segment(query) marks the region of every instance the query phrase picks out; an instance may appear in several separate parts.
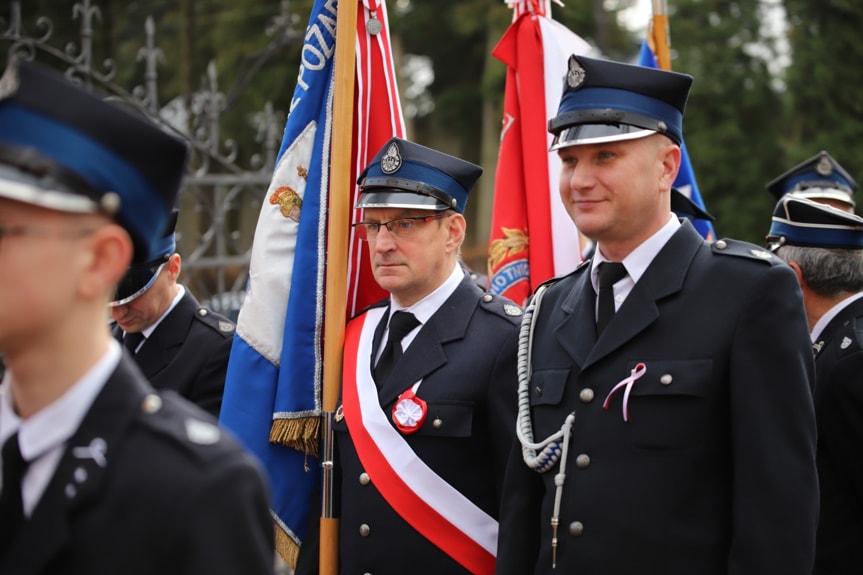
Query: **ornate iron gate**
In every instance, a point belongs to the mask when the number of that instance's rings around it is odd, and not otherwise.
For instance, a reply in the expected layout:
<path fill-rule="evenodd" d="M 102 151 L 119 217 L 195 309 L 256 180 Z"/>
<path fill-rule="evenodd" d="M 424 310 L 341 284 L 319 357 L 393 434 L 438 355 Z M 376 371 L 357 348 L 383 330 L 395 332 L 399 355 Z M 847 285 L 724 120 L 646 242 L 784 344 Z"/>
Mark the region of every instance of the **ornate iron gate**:
<path fill-rule="evenodd" d="M 269 101 L 254 117 L 249 126 L 259 147 L 244 166 L 238 164 L 238 149 L 233 140 L 221 140 L 220 124 L 226 105 L 226 97 L 219 89 L 218 70 L 212 60 L 206 68 L 199 88 L 189 99 L 187 106 L 180 97 L 163 106 L 159 101 L 159 64 L 164 55 L 157 45 L 156 23 L 151 16 L 144 21 L 136 64 L 143 62 L 143 76 L 138 85 L 128 89 L 116 83 L 116 64 L 108 58 L 99 67 L 93 57 L 94 25 L 101 22 L 101 9 L 90 0 L 82 0 L 71 5 L 70 18 L 79 23 L 77 40 L 60 49 L 52 45 L 55 24 L 46 17 L 38 17 L 33 31 L 24 28 L 20 0 L 11 0 L 8 16 L 0 14 L 0 47 L 5 47 L 7 55 L 37 61 L 64 71 L 71 80 L 98 89 L 109 97 L 144 114 L 188 143 L 191 159 L 179 198 L 178 250 L 183 259 L 182 280 L 200 300 L 221 313 L 235 317 L 240 305 L 247 278 L 254 227 L 270 178 L 285 121 L 285 113 L 277 113 Z M 271 54 L 289 43 L 302 41 L 302 31 L 295 28 L 299 18 L 288 11 L 288 1 L 284 0 L 276 7 L 268 29 L 259 36 L 268 42 L 261 52 Z"/>

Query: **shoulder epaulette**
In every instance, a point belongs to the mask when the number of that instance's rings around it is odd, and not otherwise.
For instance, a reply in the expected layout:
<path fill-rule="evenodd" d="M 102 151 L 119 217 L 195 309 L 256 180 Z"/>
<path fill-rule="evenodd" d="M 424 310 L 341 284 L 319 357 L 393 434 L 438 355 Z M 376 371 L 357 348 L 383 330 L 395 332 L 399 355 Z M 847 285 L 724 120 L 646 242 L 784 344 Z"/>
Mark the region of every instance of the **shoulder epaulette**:
<path fill-rule="evenodd" d="M 223 316 L 204 307 L 199 307 L 196 311 L 195 315 L 196 319 L 215 330 L 225 337 L 232 337 L 235 331 L 236 327 L 235 323 Z"/>
<path fill-rule="evenodd" d="M 489 293 L 484 293 L 480 299 L 482 308 L 497 315 L 508 318 L 520 318 L 523 314 L 522 308 L 507 298 Z"/>
<path fill-rule="evenodd" d="M 725 255 L 741 257 L 753 260 L 762 261 L 772 265 L 784 264 L 784 262 L 770 251 L 764 248 L 748 242 L 726 238 L 718 240 L 711 245 L 713 253 L 719 255 Z"/>

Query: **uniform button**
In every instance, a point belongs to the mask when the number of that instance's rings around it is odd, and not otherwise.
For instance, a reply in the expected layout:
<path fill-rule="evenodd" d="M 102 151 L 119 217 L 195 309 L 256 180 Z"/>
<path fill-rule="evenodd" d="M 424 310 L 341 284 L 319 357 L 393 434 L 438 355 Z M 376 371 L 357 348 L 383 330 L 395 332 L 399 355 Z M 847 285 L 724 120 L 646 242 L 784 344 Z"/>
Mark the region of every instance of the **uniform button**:
<path fill-rule="evenodd" d="M 435 418 L 432 423 L 434 429 L 441 429 L 443 425 L 443 421 L 439 418 Z"/>
<path fill-rule="evenodd" d="M 577 537 L 582 535 L 584 530 L 583 524 L 579 521 L 575 521 L 570 524 L 569 529 L 571 535 Z"/>
<path fill-rule="evenodd" d="M 368 474 L 364 472 L 360 474 L 359 479 L 359 483 L 362 485 L 368 485 L 370 482 L 370 478 Z"/>
<path fill-rule="evenodd" d="M 590 464 L 590 457 L 586 454 L 579 454 L 576 459 L 576 466 L 581 469 L 587 468 Z"/>
<path fill-rule="evenodd" d="M 660 383 L 663 385 L 668 385 L 672 383 L 673 378 L 671 374 L 663 374 L 660 379 Z"/>
<path fill-rule="evenodd" d="M 714 245 L 715 245 L 716 249 L 723 250 L 727 248 L 727 243 L 723 240 L 719 240 L 717 241 L 716 241 Z"/>
<path fill-rule="evenodd" d="M 539 397 L 541 397 L 542 393 L 542 387 L 538 386 L 535 389 L 535 394 Z"/>
<path fill-rule="evenodd" d="M 202 308 L 198 310 L 198 315 L 202 317 L 206 316 L 208 313 L 209 312 L 205 309 Z"/>
<path fill-rule="evenodd" d="M 148 414 L 152 414 L 157 412 L 161 409 L 162 405 L 162 401 L 159 395 L 153 394 L 148 394 L 144 399 L 141 408 L 144 413 Z"/>
<path fill-rule="evenodd" d="M 359 534 L 363 537 L 367 537 L 370 533 L 370 527 L 366 524 L 362 524 L 359 529 Z"/>
<path fill-rule="evenodd" d="M 590 403 L 594 398 L 594 391 L 590 388 L 585 388 L 580 391 L 579 396 L 580 400 L 584 403 Z"/>

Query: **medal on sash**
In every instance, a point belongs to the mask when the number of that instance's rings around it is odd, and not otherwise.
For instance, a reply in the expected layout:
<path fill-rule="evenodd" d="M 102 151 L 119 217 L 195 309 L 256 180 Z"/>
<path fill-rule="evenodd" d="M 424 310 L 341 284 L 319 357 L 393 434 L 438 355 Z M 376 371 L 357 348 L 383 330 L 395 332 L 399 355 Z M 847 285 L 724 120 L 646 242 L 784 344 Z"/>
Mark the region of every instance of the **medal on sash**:
<path fill-rule="evenodd" d="M 427 415 L 427 402 L 416 396 L 415 392 L 420 382 L 418 382 L 413 386 L 398 396 L 392 411 L 392 419 L 397 429 L 404 434 L 411 434 L 417 431 L 423 424 Z"/>

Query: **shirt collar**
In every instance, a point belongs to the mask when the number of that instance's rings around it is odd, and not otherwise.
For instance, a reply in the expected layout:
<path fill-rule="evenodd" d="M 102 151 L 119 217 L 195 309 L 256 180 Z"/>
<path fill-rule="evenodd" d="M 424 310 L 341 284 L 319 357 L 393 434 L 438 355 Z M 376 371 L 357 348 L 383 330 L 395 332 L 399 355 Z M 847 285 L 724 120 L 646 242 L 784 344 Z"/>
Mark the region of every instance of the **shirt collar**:
<path fill-rule="evenodd" d="M 651 236 L 626 256 L 622 262 L 633 284 L 638 282 L 652 261 L 679 228 L 681 224 L 677 217 L 671 214 L 667 223 Z M 594 256 L 591 271 L 591 280 L 594 290 L 598 293 L 599 288 L 598 279 L 598 264 L 607 261 L 598 248 Z"/>
<path fill-rule="evenodd" d="M 26 420 L 21 420 L 12 407 L 8 372 L 5 382 L 0 389 L 0 445 L 10 436 L 18 430 L 21 453 L 25 460 L 33 461 L 51 449 L 63 444 L 74 435 L 92 404 L 119 363 L 122 354 L 119 344 L 111 338 L 108 348 L 101 358 L 78 381 L 56 400 Z"/>
<path fill-rule="evenodd" d="M 814 344 L 818 339 L 825 328 L 841 311 L 855 301 L 863 297 L 863 292 L 860 292 L 843 300 L 835 305 L 817 321 L 811 333 L 811 340 Z"/>
<path fill-rule="evenodd" d="M 406 308 L 400 307 L 393 298 L 390 299 L 391 315 L 396 311 L 403 310 L 413 313 L 414 315 L 421 324 L 425 324 L 431 317 L 455 291 L 464 277 L 464 272 L 461 266 L 456 264 L 452 272 L 445 282 L 430 294 L 418 302 Z"/>

